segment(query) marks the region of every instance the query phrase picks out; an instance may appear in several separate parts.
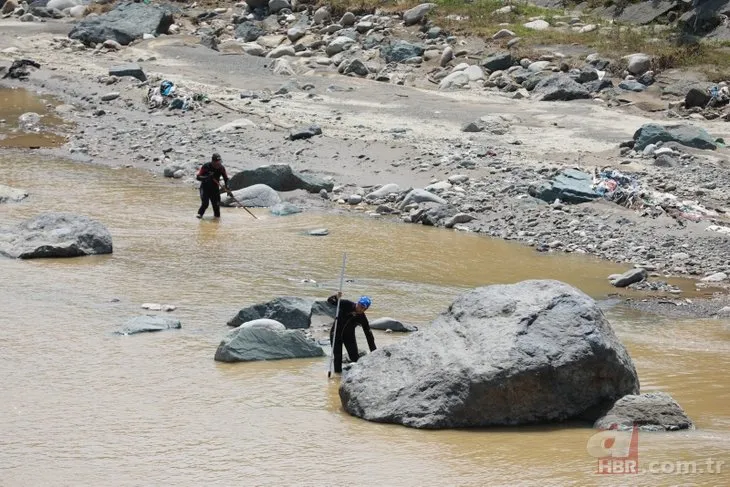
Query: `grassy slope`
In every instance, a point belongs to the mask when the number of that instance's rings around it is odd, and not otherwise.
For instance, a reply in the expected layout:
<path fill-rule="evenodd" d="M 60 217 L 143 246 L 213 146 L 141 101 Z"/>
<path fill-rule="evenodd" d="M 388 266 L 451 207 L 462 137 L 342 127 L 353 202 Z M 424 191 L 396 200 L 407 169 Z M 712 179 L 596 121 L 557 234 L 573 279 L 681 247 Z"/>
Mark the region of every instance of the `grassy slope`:
<path fill-rule="evenodd" d="M 431 0 L 439 7 L 429 16 L 433 23 L 455 34 L 479 36 L 491 41 L 491 35 L 504 28 L 509 29 L 522 39 L 518 49 L 526 52 L 543 46 L 580 45 L 588 47 L 605 56 L 615 59 L 630 53 L 642 52 L 655 56 L 657 69 L 680 68 L 695 68 L 706 73 L 713 81 L 730 80 L 730 49 L 724 44 L 705 41 L 692 44 L 679 44 L 677 31 L 665 25 L 640 26 L 620 25 L 601 19 L 584 16 L 581 20 L 586 24 L 596 24 L 600 29 L 587 33 L 580 33 L 566 25 L 544 31 L 535 31 L 523 27 L 524 23 L 535 18 L 542 18 L 554 26 L 562 22 L 567 25 L 572 17 L 569 11 L 545 9 L 520 1 L 506 2 L 499 0 L 478 0 L 468 3 L 463 0 Z M 332 8 L 334 18 L 349 10 L 358 13 L 373 12 L 378 9 L 384 12 L 399 13 L 422 2 L 415 0 L 332 0 L 319 2 Z M 512 13 L 494 15 L 494 11 L 509 4 L 514 8 Z M 503 46 L 509 39 L 491 42 L 495 48 Z M 467 17 L 461 20 L 454 20 L 453 16 Z"/>

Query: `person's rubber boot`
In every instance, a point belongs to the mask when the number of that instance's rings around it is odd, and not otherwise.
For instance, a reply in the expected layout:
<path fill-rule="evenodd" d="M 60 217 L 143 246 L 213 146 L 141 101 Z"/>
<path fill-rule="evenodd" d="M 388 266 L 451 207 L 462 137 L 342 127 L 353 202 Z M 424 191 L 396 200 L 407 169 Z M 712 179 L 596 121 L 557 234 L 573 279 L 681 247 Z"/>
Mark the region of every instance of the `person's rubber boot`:
<path fill-rule="evenodd" d="M 196 218 L 198 219 L 202 219 L 202 215 L 198 214 L 196 214 Z"/>

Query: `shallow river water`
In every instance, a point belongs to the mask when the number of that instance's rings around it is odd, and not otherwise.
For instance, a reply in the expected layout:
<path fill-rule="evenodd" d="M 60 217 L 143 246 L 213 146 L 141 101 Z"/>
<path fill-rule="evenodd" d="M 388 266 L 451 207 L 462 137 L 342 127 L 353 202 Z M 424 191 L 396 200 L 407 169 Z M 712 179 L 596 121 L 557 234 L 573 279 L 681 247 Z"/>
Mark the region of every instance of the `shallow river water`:
<path fill-rule="evenodd" d="M 730 410 L 730 334 L 727 322 L 668 320 L 613 307 L 606 313 L 636 363 L 644 393 L 659 390 L 672 394 L 696 423 L 697 430 L 670 434 L 640 434 L 640 475 L 599 475 L 585 445 L 595 431 L 578 424 L 480 430 L 424 431 L 367 422 L 347 415 L 340 407 L 337 379 L 326 379 L 326 358 L 231 364 L 214 363 L 215 348 L 229 330 L 225 322 L 242 307 L 283 295 L 326 297 L 336 290 L 342 252 L 348 252 L 346 296 L 368 293 L 374 300 L 369 317 L 391 316 L 423 327 L 458 294 L 475 286 L 537 278 L 562 279 L 600 300 L 613 291 L 605 276 L 626 268 L 581 256 L 539 254 L 530 248 L 469 234 L 355 217 L 309 213 L 276 218 L 257 208 L 258 221 L 240 209 L 224 209 L 221 221 L 194 219 L 198 193 L 187 186 L 133 169 L 115 169 L 0 152 L 0 183 L 26 190 L 32 195 L 22 203 L 0 205 L 0 225 L 12 224 L 45 211 L 69 211 L 102 220 L 114 237 L 114 253 L 108 256 L 23 261 L 0 259 L 0 486 L 289 485 L 318 486 L 361 485 L 407 486 L 578 485 L 730 485 Z M 147 301 L 178 306 L 171 314 L 182 321 L 182 330 L 132 336 L 113 335 L 126 319 L 145 313 L 140 306 Z M 671 470 L 676 461 L 698 461 L 696 473 L 684 474 L 648 470 Z M 721 472 L 704 472 L 707 458 L 729 461 Z M 375 331 L 380 347 L 403 337 Z M 306 229 L 328 227 L 329 237 L 307 237 Z"/>

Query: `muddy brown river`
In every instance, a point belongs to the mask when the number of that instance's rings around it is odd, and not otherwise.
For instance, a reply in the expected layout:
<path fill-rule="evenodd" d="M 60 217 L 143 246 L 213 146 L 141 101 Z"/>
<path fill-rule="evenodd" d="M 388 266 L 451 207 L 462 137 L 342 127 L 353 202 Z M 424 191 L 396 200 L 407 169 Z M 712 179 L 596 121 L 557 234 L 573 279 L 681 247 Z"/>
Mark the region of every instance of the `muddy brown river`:
<path fill-rule="evenodd" d="M 370 319 L 389 316 L 424 327 L 460 293 L 472 287 L 535 278 L 560 278 L 600 300 L 615 291 L 605 277 L 626 267 L 579 256 L 539 254 L 526 247 L 469 234 L 360 217 L 344 217 L 313 213 L 276 218 L 257 208 L 258 221 L 239 209 L 224 209 L 221 221 L 194 219 L 198 193 L 188 186 L 134 169 L 114 169 L 0 151 L 0 183 L 27 190 L 31 196 L 22 203 L 0 205 L 0 225 L 11 224 L 45 211 L 69 211 L 102 220 L 114 237 L 114 253 L 108 256 L 23 261 L 0 258 L 0 486 L 198 486 L 203 485 L 300 486 L 450 486 L 537 485 L 574 486 L 669 485 L 725 486 L 730 484 L 730 352 L 729 323 L 717 320 L 683 321 L 639 314 L 620 307 L 608 308 L 607 315 L 637 365 L 643 392 L 664 391 L 672 394 L 696 423 L 696 431 L 640 434 L 640 474 L 599 475 L 585 445 L 595 431 L 578 424 L 475 430 L 425 431 L 372 423 L 349 416 L 340 408 L 337 379 L 326 379 L 327 358 L 232 364 L 215 363 L 212 355 L 228 328 L 224 323 L 242 307 L 283 295 L 326 297 L 336 291 L 342 252 L 348 252 L 346 296 L 371 295 Z M 129 318 L 145 313 L 140 305 L 150 302 L 178 306 L 170 315 L 182 320 L 182 330 L 130 336 L 112 334 Z M 403 337 L 375 331 L 376 343 L 381 347 Z M 330 230 L 328 237 L 310 237 L 305 231 L 323 226 Z M 707 472 L 706 460 L 726 461 L 726 467 Z M 694 472 L 682 470 L 676 462 L 696 462 Z"/>

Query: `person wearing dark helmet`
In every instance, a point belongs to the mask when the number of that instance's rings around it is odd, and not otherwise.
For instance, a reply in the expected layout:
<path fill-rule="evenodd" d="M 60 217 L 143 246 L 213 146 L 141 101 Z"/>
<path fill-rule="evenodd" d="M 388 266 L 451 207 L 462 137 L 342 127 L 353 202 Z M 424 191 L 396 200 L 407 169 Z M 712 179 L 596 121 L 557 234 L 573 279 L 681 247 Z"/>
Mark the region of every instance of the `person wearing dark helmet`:
<path fill-rule="evenodd" d="M 222 177 L 224 181 L 223 187 L 230 197 L 232 194 L 228 186 L 229 179 L 220 155 L 214 152 L 210 162 L 206 163 L 201 166 L 196 175 L 196 179 L 201 182 L 199 192 L 200 190 L 201 205 L 196 216 L 202 218 L 210 203 L 212 205 L 215 219 L 220 217 L 220 178 Z"/>
<path fill-rule="evenodd" d="M 359 352 L 355 335 L 355 328 L 360 324 L 365 335 L 371 352 L 376 350 L 374 338 L 365 313 L 370 306 L 372 301 L 368 296 L 361 296 L 356 303 L 342 298 L 342 293 L 339 292 L 327 299 L 328 303 L 336 306 L 339 299 L 339 315 L 330 332 L 330 342 L 332 346 L 335 373 L 342 373 L 342 345 L 344 344 L 351 362 L 357 362 L 359 358 Z"/>

